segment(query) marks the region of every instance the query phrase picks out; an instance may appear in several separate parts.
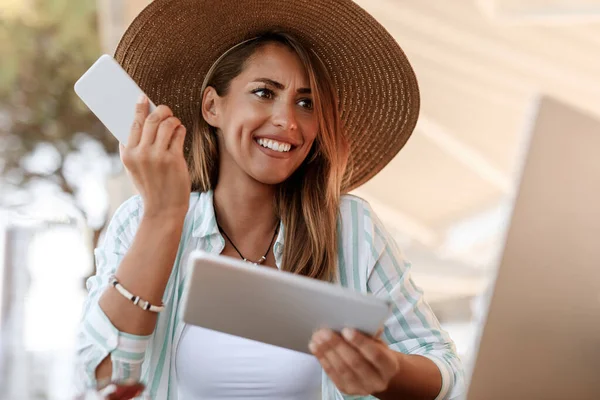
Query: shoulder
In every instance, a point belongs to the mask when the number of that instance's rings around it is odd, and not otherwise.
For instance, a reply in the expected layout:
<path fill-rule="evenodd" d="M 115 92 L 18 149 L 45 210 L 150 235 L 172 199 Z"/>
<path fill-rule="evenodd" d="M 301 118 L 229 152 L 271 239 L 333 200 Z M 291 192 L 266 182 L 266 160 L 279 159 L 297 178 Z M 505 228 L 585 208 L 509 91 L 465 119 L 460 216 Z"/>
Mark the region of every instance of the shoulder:
<path fill-rule="evenodd" d="M 352 195 L 343 195 L 340 202 L 340 212 L 338 226 L 338 265 L 341 284 L 347 287 L 352 287 L 360 291 L 368 291 L 374 289 L 369 287 L 368 281 L 377 267 L 381 271 L 388 269 L 389 265 L 396 264 L 400 259 L 400 254 L 394 251 L 393 240 L 369 203 L 362 198 Z M 385 272 L 386 277 L 393 276 Z"/>
<path fill-rule="evenodd" d="M 340 203 L 340 212 L 342 217 L 351 217 L 355 215 L 361 215 L 365 214 L 369 215 L 372 213 L 372 209 L 369 203 L 365 200 L 355 195 L 349 194 L 345 194 L 341 196 Z"/>
<path fill-rule="evenodd" d="M 143 212 L 143 202 L 141 196 L 138 194 L 130 197 L 121 204 L 116 210 L 113 218 L 117 218 L 121 219 L 130 217 L 134 217 Z"/>
<path fill-rule="evenodd" d="M 369 203 L 365 200 L 357 196 L 346 194 L 341 197 L 340 204 L 340 215 L 339 215 L 342 225 L 349 230 L 354 232 L 365 229 L 369 231 L 374 230 L 379 223 L 374 211 Z"/>
<path fill-rule="evenodd" d="M 143 212 L 143 202 L 140 195 L 134 195 L 123 202 L 115 211 L 108 227 L 108 231 L 122 230 L 124 225 L 130 225 L 133 223 L 137 224 Z"/>
<path fill-rule="evenodd" d="M 343 195 L 340 202 L 340 221 L 339 232 L 343 246 L 359 246 L 371 254 L 376 255 L 380 254 L 393 240 L 390 234 L 368 201 L 354 195 Z"/>
<path fill-rule="evenodd" d="M 340 274 L 348 276 L 350 271 L 358 271 L 358 276 L 365 277 L 367 281 L 372 282 L 368 290 L 378 293 L 389 283 L 403 278 L 410 265 L 391 234 L 367 201 L 356 196 L 345 195 L 340 203 L 340 222 L 338 230 L 340 246 L 338 250 L 341 259 L 340 268 Z M 352 281 L 347 276 L 346 281 Z M 374 280 L 369 280 L 375 275 Z M 360 287 L 365 290 L 364 286 Z"/>
<path fill-rule="evenodd" d="M 140 195 L 134 195 L 129 198 L 119 205 L 113 214 L 107 227 L 100 240 L 101 245 L 107 245 L 110 243 L 122 243 L 131 241 L 137 229 L 141 215 L 143 212 L 143 203 Z"/>
<path fill-rule="evenodd" d="M 340 202 L 339 223 L 339 233 L 342 244 L 347 247 L 359 247 L 359 250 L 364 251 L 370 254 L 378 252 L 384 244 L 386 233 L 385 229 L 369 202 L 355 195 L 343 195 Z"/>

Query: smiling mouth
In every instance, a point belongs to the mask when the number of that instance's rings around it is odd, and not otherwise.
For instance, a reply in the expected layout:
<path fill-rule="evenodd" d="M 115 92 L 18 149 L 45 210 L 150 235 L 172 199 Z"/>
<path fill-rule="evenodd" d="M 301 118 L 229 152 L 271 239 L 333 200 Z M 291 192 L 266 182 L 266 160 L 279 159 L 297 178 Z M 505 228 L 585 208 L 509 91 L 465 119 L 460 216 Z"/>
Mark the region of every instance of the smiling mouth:
<path fill-rule="evenodd" d="M 267 148 L 277 152 L 284 153 L 288 152 L 294 148 L 294 146 L 288 143 L 279 142 L 271 139 L 260 138 L 255 140 L 257 144 L 265 148 Z"/>

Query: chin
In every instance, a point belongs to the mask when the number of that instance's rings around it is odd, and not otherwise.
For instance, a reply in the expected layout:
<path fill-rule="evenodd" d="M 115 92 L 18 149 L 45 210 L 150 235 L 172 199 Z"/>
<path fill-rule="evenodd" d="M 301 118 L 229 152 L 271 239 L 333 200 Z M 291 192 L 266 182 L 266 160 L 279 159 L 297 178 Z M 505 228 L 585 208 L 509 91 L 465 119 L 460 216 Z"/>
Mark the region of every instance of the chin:
<path fill-rule="evenodd" d="M 268 185 L 276 185 L 280 184 L 288 179 L 292 175 L 294 171 L 289 171 L 289 173 L 284 172 L 280 169 L 279 171 L 261 171 L 258 173 L 254 173 L 250 175 L 259 182 Z"/>
<path fill-rule="evenodd" d="M 282 183 L 287 180 L 289 176 L 282 177 L 278 177 L 268 176 L 270 177 L 264 176 L 258 176 L 260 177 L 255 177 L 256 180 L 266 185 L 278 185 Z"/>

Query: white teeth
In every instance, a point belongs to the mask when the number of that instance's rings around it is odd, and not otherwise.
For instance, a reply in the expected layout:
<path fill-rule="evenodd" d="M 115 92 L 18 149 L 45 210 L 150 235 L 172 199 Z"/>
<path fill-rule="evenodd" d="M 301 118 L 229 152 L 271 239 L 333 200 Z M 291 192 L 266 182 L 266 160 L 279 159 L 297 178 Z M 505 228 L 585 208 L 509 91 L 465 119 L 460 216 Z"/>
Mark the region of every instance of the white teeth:
<path fill-rule="evenodd" d="M 280 152 L 286 152 L 290 151 L 291 147 L 291 145 L 287 143 L 283 143 L 279 142 L 269 139 L 259 138 L 257 141 L 258 144 L 264 147 Z"/>

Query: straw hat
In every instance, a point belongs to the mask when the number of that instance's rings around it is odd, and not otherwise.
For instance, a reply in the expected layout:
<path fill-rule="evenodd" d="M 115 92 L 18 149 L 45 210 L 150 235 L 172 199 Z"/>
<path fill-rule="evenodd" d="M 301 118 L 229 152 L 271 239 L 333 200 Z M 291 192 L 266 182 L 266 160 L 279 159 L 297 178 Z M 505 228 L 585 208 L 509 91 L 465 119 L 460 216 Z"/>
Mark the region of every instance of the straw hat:
<path fill-rule="evenodd" d="M 416 77 L 404 53 L 389 33 L 371 15 L 350 0 L 155 0 L 140 13 L 128 28 L 116 49 L 115 58 L 155 103 L 168 105 L 189 130 L 192 125 L 192 116 L 200 109 L 202 85 L 206 74 L 215 61 L 229 49 L 239 43 L 271 30 L 284 31 L 294 36 L 323 60 L 338 91 L 340 112 L 343 128 L 349 140 L 351 152 L 349 184 L 343 190 L 348 191 L 361 185 L 378 173 L 402 148 L 414 129 L 418 115 L 420 101 Z"/>

